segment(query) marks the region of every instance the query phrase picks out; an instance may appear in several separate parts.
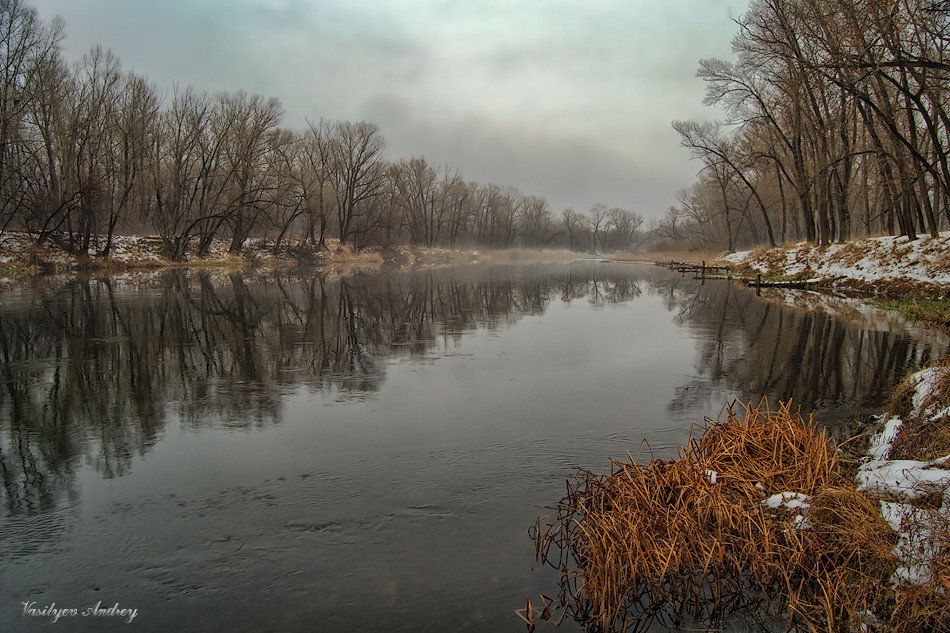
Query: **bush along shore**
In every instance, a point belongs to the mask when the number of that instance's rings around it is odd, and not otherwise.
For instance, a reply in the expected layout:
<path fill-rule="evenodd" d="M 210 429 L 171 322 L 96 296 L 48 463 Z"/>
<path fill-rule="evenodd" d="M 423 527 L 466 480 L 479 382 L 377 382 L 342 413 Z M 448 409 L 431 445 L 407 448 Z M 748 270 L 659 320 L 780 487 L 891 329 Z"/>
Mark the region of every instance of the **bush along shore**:
<path fill-rule="evenodd" d="M 770 620 L 798 631 L 950 631 L 950 366 L 943 363 L 906 377 L 868 433 L 837 443 L 789 404 L 732 405 L 723 421 L 707 421 L 673 460 L 632 458 L 615 462 L 609 475 L 581 471 L 569 484 L 553 515 L 539 519 L 534 530 L 538 558 L 561 572 L 559 600 L 542 596 L 542 610 L 528 605 L 518 612 L 532 630 L 537 619 L 575 619 L 591 631 L 643 631 L 655 622 L 688 628 L 718 626 L 734 619 Z"/>

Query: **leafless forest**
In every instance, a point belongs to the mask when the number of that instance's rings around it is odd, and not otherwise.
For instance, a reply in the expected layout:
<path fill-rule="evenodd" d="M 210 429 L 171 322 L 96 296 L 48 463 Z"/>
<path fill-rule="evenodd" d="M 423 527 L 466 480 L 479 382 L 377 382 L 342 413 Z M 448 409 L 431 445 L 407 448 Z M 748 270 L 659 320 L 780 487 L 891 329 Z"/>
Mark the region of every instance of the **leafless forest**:
<path fill-rule="evenodd" d="M 929 0 L 754 0 L 738 23 L 731 59 L 703 59 L 697 72 L 706 85 L 706 104 L 717 106 L 725 117 L 720 123 L 673 122 L 682 142 L 705 165 L 696 183 L 682 192 L 656 230 L 663 239 L 731 249 L 748 244 L 772 244 L 801 239 L 824 244 L 867 234 L 933 235 L 950 222 L 950 166 L 948 162 L 950 123 L 950 64 L 946 60 L 950 28 L 950 2 Z"/>
<path fill-rule="evenodd" d="M 642 217 L 632 211 L 598 205 L 585 214 L 568 210 L 556 218 L 545 198 L 523 194 L 515 188 L 470 182 L 455 168 L 431 165 L 423 158 L 387 161 L 381 132 L 373 123 L 318 120 L 299 130 L 281 128 L 283 113 L 279 100 L 241 92 L 210 95 L 188 86 L 163 95 L 145 78 L 122 70 L 118 57 L 97 46 L 73 64 L 64 59 L 59 46 L 66 28 L 60 19 L 45 23 L 24 0 L 0 0 L 0 64 L 0 235 L 12 229 L 28 231 L 37 243 L 53 242 L 72 254 L 108 256 L 116 234 L 157 234 L 168 256 L 180 260 L 189 252 L 206 253 L 214 238 L 228 240 L 230 253 L 239 253 L 249 237 L 265 237 L 275 245 L 304 242 L 320 247 L 331 237 L 357 247 L 412 243 L 426 246 L 553 247 L 603 251 L 637 249 L 646 240 Z"/>

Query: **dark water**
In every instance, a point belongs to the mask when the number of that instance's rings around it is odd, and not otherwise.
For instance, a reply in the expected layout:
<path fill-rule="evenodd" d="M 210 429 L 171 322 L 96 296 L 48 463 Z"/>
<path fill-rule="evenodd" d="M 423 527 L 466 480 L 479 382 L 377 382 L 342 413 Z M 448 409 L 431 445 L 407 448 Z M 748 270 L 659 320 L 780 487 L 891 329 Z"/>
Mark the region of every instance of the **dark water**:
<path fill-rule="evenodd" d="M 530 596 L 556 593 L 551 570 L 537 569 L 527 529 L 561 494 L 574 466 L 602 470 L 647 439 L 656 455 L 671 455 L 687 437 L 691 426 L 735 398 L 793 398 L 823 421 L 877 408 L 887 390 L 907 371 L 946 349 L 948 342 L 863 314 L 846 318 L 782 306 L 725 281 L 701 283 L 652 267 L 583 263 L 566 266 L 464 269 L 357 276 L 340 281 L 305 275 L 163 274 L 141 282 L 101 279 L 9 287 L 0 292 L 0 462 L 3 487 L 0 515 L 0 631 L 522 631 L 514 612 Z M 79 610 L 56 621 L 22 615 L 24 602 Z M 118 616 L 82 617 L 81 612 L 99 603 L 138 611 L 131 623 Z"/>

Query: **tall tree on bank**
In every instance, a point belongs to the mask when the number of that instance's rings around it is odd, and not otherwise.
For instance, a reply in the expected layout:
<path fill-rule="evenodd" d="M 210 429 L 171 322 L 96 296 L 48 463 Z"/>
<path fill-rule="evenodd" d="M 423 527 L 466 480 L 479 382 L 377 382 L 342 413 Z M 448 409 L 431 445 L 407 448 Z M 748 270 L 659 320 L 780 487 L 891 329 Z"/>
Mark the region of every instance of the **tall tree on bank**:
<path fill-rule="evenodd" d="M 42 175 L 42 162 L 50 157 L 37 156 L 36 152 L 42 151 L 34 117 L 37 103 L 43 96 L 46 76 L 59 61 L 59 43 L 63 36 L 62 21 L 56 20 L 47 25 L 42 22 L 34 9 L 21 0 L 0 0 L 0 235 L 11 225 L 21 207 L 36 207 L 41 202 L 42 192 L 36 190 L 36 178 Z"/>
<path fill-rule="evenodd" d="M 346 242 L 355 236 L 366 232 L 371 228 L 368 222 L 363 222 L 371 212 L 370 205 L 381 193 L 385 182 L 382 156 L 384 141 L 376 126 L 370 123 L 338 122 L 334 128 L 335 135 L 332 153 L 331 172 L 334 182 L 338 236 L 342 242 Z"/>
<path fill-rule="evenodd" d="M 860 0 L 754 0 L 740 21 L 732 60 L 702 60 L 698 72 L 707 85 L 706 103 L 722 109 L 729 134 L 716 143 L 696 142 L 700 124 L 676 123 L 688 147 L 707 164 L 725 161 L 736 185 L 754 192 L 763 227 L 779 225 L 782 237 L 826 243 L 843 240 L 863 231 L 897 233 L 913 239 L 922 231 L 934 235 L 950 221 L 950 164 L 950 117 L 946 111 L 950 66 L 947 62 L 948 22 L 945 7 L 926 0 L 900 0 L 885 3 Z M 726 145 L 745 160 L 726 160 L 729 154 L 715 150 Z"/>

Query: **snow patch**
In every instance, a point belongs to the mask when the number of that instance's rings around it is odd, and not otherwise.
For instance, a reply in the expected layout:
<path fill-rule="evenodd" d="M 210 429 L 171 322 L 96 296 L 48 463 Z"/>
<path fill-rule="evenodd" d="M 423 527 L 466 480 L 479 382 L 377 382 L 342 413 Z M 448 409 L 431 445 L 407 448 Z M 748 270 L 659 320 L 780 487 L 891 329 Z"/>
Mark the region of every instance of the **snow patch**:
<path fill-rule="evenodd" d="M 935 367 L 922 370 L 914 375 L 916 386 L 912 398 L 912 416 L 917 417 L 925 416 L 933 418 L 940 417 L 935 410 L 936 405 L 932 404 L 940 384 L 950 370 L 945 367 Z M 923 408 L 929 404 L 927 411 Z M 939 413 L 946 412 L 946 408 Z"/>
<path fill-rule="evenodd" d="M 950 485 L 950 471 L 944 467 L 950 459 L 943 458 L 929 462 L 906 460 L 883 460 L 873 461 L 861 466 L 857 475 L 858 490 L 881 496 L 888 496 L 907 501 L 918 501 L 934 494 L 942 494 Z"/>
<path fill-rule="evenodd" d="M 761 503 L 769 509 L 778 509 L 784 507 L 790 509 L 809 509 L 811 498 L 807 495 L 801 493 L 787 492 L 782 492 L 771 496 Z"/>
<path fill-rule="evenodd" d="M 889 458 L 894 442 L 897 438 L 903 426 L 903 421 L 897 417 L 893 417 L 888 419 L 882 432 L 876 435 L 871 442 L 871 446 L 868 451 L 871 461 L 881 461 Z"/>
<path fill-rule="evenodd" d="M 721 260 L 734 264 L 746 264 L 756 271 L 764 273 L 777 273 L 787 276 L 801 275 L 810 270 L 811 282 L 832 283 L 847 280 L 865 282 L 871 284 L 875 282 L 908 280 L 933 285 L 950 285 L 950 233 L 944 232 L 938 237 L 923 236 L 911 242 L 905 237 L 888 236 L 869 238 L 841 244 L 822 246 L 801 242 L 789 247 L 734 252 L 723 256 Z"/>
<path fill-rule="evenodd" d="M 942 522 L 938 512 L 924 510 L 907 503 L 880 501 L 881 517 L 900 535 L 892 553 L 900 560 L 898 566 L 890 580 L 895 586 L 908 585 L 922 585 L 930 582 L 934 579 L 933 564 L 934 559 L 940 552 L 940 546 L 935 537 L 935 532 Z"/>
<path fill-rule="evenodd" d="M 811 506 L 811 499 L 808 495 L 786 491 L 784 492 L 775 494 L 762 501 L 762 505 L 769 509 L 776 510 L 783 508 L 795 512 L 791 519 L 795 529 L 804 530 L 811 529 L 812 525 L 808 519 L 807 513 Z"/>
<path fill-rule="evenodd" d="M 898 541 L 893 551 L 899 562 L 890 580 L 894 586 L 910 586 L 928 584 L 934 580 L 933 564 L 935 557 L 942 553 L 942 546 L 936 536 L 938 530 L 946 530 L 950 522 L 950 455 L 929 461 L 891 459 L 892 447 L 906 425 L 899 417 L 891 417 L 886 422 L 882 431 L 873 438 L 864 462 L 859 468 L 856 478 L 857 489 L 879 499 L 881 517 L 898 533 Z M 938 403 L 946 395 L 939 392 L 949 369 L 945 367 L 923 369 L 911 377 L 913 389 L 911 400 L 913 419 L 931 424 L 947 416 L 948 408 L 940 408 Z M 917 506 L 921 500 L 935 497 L 942 502 L 938 509 Z"/>

